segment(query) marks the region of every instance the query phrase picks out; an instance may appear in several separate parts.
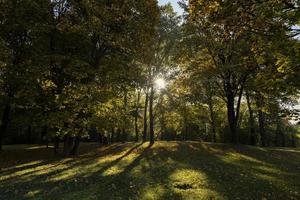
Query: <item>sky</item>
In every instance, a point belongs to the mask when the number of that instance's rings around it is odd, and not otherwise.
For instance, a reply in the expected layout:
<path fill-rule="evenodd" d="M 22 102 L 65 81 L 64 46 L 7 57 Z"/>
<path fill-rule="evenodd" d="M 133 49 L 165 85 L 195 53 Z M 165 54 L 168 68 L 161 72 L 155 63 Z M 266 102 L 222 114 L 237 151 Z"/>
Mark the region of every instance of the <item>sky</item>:
<path fill-rule="evenodd" d="M 180 0 L 158 0 L 159 4 L 159 5 L 163 5 L 169 3 L 169 1 L 172 5 L 174 9 L 174 11 L 178 13 L 178 14 L 182 14 L 183 11 L 182 10 L 180 7 L 177 2 Z"/>

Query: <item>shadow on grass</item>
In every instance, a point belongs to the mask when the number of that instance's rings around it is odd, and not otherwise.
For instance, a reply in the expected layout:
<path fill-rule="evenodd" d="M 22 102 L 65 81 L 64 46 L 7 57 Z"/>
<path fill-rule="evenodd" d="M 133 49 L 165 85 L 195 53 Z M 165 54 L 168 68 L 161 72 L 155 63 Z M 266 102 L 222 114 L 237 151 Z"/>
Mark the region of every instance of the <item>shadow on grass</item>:
<path fill-rule="evenodd" d="M 117 144 L 107 147 L 95 149 L 75 159 L 71 158 L 59 160 L 44 160 L 34 163 L 40 159 L 33 159 L 24 166 L 17 168 L 11 168 L 4 172 L 0 177 L 12 175 L 11 178 L 3 180 L 0 178 L 0 189 L 1 199 L 22 199 L 32 197 L 39 199 L 159 199 L 260 199 L 300 199 L 298 192 L 300 188 L 299 182 L 300 178 L 300 169 L 298 165 L 300 161 L 300 154 L 296 152 L 290 153 L 284 152 L 274 149 L 262 149 L 243 146 L 233 147 L 229 145 L 211 144 L 206 144 L 195 142 L 160 142 L 153 145 L 128 143 L 124 144 Z M 114 173 L 107 174 L 104 172 L 115 168 L 119 170 L 110 170 Z"/>

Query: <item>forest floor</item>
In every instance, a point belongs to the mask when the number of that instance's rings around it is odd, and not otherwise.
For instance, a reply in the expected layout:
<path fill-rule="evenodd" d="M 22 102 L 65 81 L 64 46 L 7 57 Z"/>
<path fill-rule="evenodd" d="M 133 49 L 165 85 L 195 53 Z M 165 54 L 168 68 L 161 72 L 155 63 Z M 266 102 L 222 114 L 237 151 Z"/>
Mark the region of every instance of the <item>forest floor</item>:
<path fill-rule="evenodd" d="M 254 199 L 258 200 L 281 199 L 300 199 L 300 148 L 261 148 L 246 146 L 238 146 L 192 142 L 157 142 L 151 147 L 149 143 L 141 144 L 135 143 L 115 144 L 101 148 L 96 144 L 82 144 L 80 157 L 58 158 L 53 155 L 53 149 L 46 149 L 42 146 L 22 145 L 4 146 L 4 151 L 0 153 L 0 200 L 19 199 L 70 199 L 74 200 L 81 199 L 163 199 L 211 199 Z"/>

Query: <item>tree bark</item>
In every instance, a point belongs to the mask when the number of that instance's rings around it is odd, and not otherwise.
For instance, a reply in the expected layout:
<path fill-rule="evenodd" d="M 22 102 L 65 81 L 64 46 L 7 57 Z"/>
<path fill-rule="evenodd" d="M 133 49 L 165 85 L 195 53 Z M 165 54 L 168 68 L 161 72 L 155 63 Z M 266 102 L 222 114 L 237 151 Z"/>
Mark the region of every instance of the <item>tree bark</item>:
<path fill-rule="evenodd" d="M 2 149 L 2 142 L 3 138 L 6 133 L 8 127 L 9 121 L 9 117 L 11 109 L 11 106 L 8 102 L 5 107 L 3 112 L 1 124 L 0 129 L 0 152 Z"/>
<path fill-rule="evenodd" d="M 250 145 L 251 145 L 255 146 L 256 144 L 256 140 L 255 125 L 253 113 L 252 107 L 251 106 L 250 97 L 247 91 L 246 93 L 246 97 L 247 103 L 249 114 L 249 118 L 250 134 Z"/>
<path fill-rule="evenodd" d="M 144 121 L 143 126 L 144 124 L 143 133 L 143 142 L 146 142 L 147 140 L 147 132 L 148 128 L 147 119 L 148 108 L 149 94 L 149 90 L 147 86 L 146 91 L 145 101 L 144 112 Z"/>
<path fill-rule="evenodd" d="M 153 109 L 154 93 L 154 88 L 152 84 L 150 89 L 149 106 L 149 120 L 150 136 L 150 144 L 154 144 L 154 117 Z"/>

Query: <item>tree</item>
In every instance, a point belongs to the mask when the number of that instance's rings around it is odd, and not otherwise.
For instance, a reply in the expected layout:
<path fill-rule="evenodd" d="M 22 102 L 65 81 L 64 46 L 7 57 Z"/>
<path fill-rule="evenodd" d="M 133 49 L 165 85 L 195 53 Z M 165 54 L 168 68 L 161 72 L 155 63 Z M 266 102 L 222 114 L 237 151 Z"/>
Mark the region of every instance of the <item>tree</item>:
<path fill-rule="evenodd" d="M 153 144 L 155 139 L 154 126 L 155 119 L 154 118 L 154 109 L 155 87 L 154 83 L 155 79 L 162 75 L 166 73 L 167 69 L 168 68 L 172 67 L 172 56 L 174 56 L 175 48 L 180 35 L 180 31 L 179 22 L 180 19 L 173 10 L 171 4 L 167 4 L 166 6 L 161 7 L 160 22 L 156 28 L 157 32 L 156 39 L 155 37 L 156 42 L 149 48 L 153 51 L 153 56 L 148 66 L 148 86 L 149 92 L 148 96 L 149 104 L 149 117 L 150 139 L 150 143 Z"/>
<path fill-rule="evenodd" d="M 4 108 L 2 114 L 0 132 L 1 132 L 0 139 L 6 133 L 8 126 L 11 111 L 17 105 L 26 108 L 37 106 L 33 103 L 35 94 L 37 94 L 37 80 L 41 77 L 41 73 L 45 67 L 43 58 L 45 58 L 46 50 L 46 38 L 48 31 L 49 23 L 48 2 L 40 1 L 22 0 L 24 1 L 1 1 L 1 11 L 0 22 L 1 20 L 0 31 L 1 55 L 4 59 L 1 62 L 1 96 L 2 94 L 1 103 Z"/>
<path fill-rule="evenodd" d="M 212 69 L 214 70 L 215 78 L 218 79 L 218 84 L 223 93 L 222 95 L 227 107 L 227 116 L 231 134 L 231 143 L 238 143 L 237 127 L 239 118 L 241 101 L 243 96 L 244 89 L 248 80 L 262 67 L 252 58 L 257 55 L 256 52 L 258 46 L 263 49 L 259 44 L 262 38 L 265 42 L 266 37 L 271 37 L 275 43 L 275 38 L 287 36 L 290 26 L 295 20 L 288 17 L 285 17 L 287 13 L 296 11 L 285 11 L 286 4 L 281 2 L 274 1 L 262 2 L 209 1 L 190 1 L 189 7 L 189 12 L 187 21 L 188 39 L 196 41 L 194 49 L 199 52 L 205 49 L 207 54 L 214 63 Z M 279 22 L 275 16 L 280 18 Z"/>

